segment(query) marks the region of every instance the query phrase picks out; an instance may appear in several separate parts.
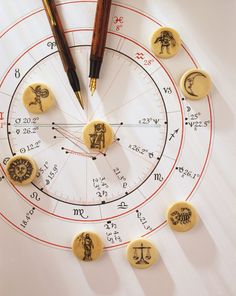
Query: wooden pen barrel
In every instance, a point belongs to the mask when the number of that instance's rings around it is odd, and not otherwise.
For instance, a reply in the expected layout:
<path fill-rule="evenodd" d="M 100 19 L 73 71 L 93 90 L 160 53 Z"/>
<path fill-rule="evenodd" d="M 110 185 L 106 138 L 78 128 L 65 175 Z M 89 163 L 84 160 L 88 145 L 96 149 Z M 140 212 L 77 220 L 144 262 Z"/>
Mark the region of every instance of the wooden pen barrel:
<path fill-rule="evenodd" d="M 97 9 L 95 19 L 93 36 L 91 52 L 91 58 L 102 59 L 104 54 L 105 47 L 108 28 L 110 11 L 111 5 L 112 0 L 98 0 L 97 3 Z"/>
<path fill-rule="evenodd" d="M 70 51 L 69 47 L 60 18 L 57 11 L 56 5 L 54 0 L 43 0 L 44 7 L 49 21 L 50 26 L 54 36 L 60 56 L 65 70 L 65 72 L 67 72 L 72 69 L 74 70 L 75 69 L 75 65 Z M 55 20 L 55 23 L 52 21 Z"/>

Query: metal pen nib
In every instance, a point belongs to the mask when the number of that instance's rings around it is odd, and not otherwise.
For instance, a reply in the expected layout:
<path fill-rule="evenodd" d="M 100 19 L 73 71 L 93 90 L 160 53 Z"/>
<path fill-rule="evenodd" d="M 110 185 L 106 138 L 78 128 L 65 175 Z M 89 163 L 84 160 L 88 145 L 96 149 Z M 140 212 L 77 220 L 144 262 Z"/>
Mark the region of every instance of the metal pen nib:
<path fill-rule="evenodd" d="M 75 94 L 83 110 L 84 110 L 84 102 L 80 91 L 76 91 Z"/>
<path fill-rule="evenodd" d="M 90 87 L 91 95 L 93 96 L 94 93 L 96 89 L 96 81 L 97 83 L 96 78 L 91 78 L 90 81 Z"/>

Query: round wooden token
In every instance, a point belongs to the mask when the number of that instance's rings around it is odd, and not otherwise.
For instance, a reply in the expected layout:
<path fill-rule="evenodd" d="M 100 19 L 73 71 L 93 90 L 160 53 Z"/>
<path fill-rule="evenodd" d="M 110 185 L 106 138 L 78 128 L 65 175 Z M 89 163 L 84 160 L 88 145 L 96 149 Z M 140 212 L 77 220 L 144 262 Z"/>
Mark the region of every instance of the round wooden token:
<path fill-rule="evenodd" d="M 157 57 L 167 59 L 172 57 L 176 55 L 180 49 L 181 45 L 181 41 L 179 33 L 173 29 L 168 27 L 162 27 L 160 28 L 154 32 L 151 38 L 151 49 L 153 52 Z"/>
<path fill-rule="evenodd" d="M 189 203 L 184 201 L 179 201 L 170 206 L 167 211 L 167 221 L 170 227 L 174 230 L 180 232 L 184 232 L 189 230 L 193 228 L 196 224 L 197 223 L 198 217 L 197 213 L 193 206 Z"/>
<path fill-rule="evenodd" d="M 46 112 L 53 106 L 55 102 L 54 97 L 52 92 L 47 85 L 46 85 L 42 83 L 35 83 L 30 85 L 24 90 L 23 97 L 23 102 L 25 107 L 30 113 L 37 114 L 41 113 Z"/>
<path fill-rule="evenodd" d="M 35 178 L 37 174 L 37 166 L 35 162 L 31 157 L 24 155 L 15 155 L 7 162 L 6 169 L 6 173 L 7 177 L 13 184 L 20 185 L 26 185 L 32 182 Z"/>
<path fill-rule="evenodd" d="M 199 69 L 192 69 L 188 71 L 182 76 L 182 77 L 180 81 L 180 86 L 183 93 L 186 98 L 193 100 L 198 100 L 203 98 L 209 95 L 212 85 L 211 79 L 207 72 L 204 71 Z"/>
<path fill-rule="evenodd" d="M 72 244 L 72 250 L 75 256 L 79 259 L 83 261 L 88 262 L 93 261 L 97 259 L 102 255 L 103 251 L 103 243 L 99 236 L 97 234 L 90 231 L 86 231 L 79 234 L 74 237 Z"/>
<path fill-rule="evenodd" d="M 113 131 L 110 125 L 107 123 L 103 121 L 99 120 L 95 120 L 90 122 L 84 127 L 83 132 L 83 139 L 84 143 L 90 150 L 101 151 L 105 150 L 113 143 L 114 135 Z"/>
<path fill-rule="evenodd" d="M 158 257 L 159 259 L 159 254 L 155 246 L 149 241 L 141 238 L 130 242 L 127 247 L 127 258 L 130 264 L 134 267 L 140 269 L 144 269 L 148 268 L 158 261 Z"/>

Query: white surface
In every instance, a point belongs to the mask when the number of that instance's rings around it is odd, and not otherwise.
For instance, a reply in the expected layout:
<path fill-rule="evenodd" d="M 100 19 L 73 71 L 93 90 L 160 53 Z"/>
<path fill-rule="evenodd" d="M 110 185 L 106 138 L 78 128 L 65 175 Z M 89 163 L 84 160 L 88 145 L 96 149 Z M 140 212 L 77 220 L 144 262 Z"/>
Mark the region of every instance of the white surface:
<path fill-rule="evenodd" d="M 107 252 L 100 261 L 89 264 L 78 264 L 70 252 L 56 249 L 45 246 L 33 241 L 12 229 L 4 221 L 0 220 L 1 243 L 0 248 L 0 295 L 7 296 L 50 295 L 67 296 L 82 295 L 149 295 L 218 295 L 236 295 L 236 255 L 236 236 L 235 232 L 236 214 L 236 200 L 235 195 L 236 189 L 234 171 L 236 162 L 235 117 L 236 77 L 235 73 L 236 65 L 235 51 L 236 45 L 235 32 L 236 24 L 236 0 L 217 1 L 211 0 L 187 1 L 165 0 L 131 0 L 122 2 L 139 8 L 160 20 L 166 25 L 175 27 L 201 66 L 211 74 L 214 83 L 213 96 L 213 103 L 215 122 L 215 132 L 211 156 L 205 176 L 198 189 L 193 196 L 192 201 L 199 213 L 201 220 L 199 226 L 191 232 L 184 234 L 171 232 L 167 226 L 149 237 L 158 247 L 162 260 L 150 270 L 133 270 L 124 258 L 124 248 Z M 13 1 L 9 1 L 9 13 L 20 16 L 20 10 L 14 8 Z M 0 26 L 1 32 L 8 24 L 3 17 Z M 36 1 L 35 8 L 40 7 L 41 1 Z"/>

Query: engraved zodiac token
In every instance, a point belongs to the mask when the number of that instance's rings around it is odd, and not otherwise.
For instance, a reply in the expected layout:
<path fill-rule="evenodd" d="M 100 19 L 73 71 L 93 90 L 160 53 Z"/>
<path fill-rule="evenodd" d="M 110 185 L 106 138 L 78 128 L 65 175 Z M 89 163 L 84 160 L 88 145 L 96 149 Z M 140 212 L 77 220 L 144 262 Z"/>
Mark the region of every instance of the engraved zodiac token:
<path fill-rule="evenodd" d="M 210 76 L 205 71 L 197 69 L 191 69 L 184 74 L 181 79 L 180 84 L 181 89 L 185 97 L 186 97 L 193 100 L 197 100 L 205 97 L 209 94 L 212 85 Z"/>
<path fill-rule="evenodd" d="M 173 204 L 167 211 L 167 221 L 171 228 L 176 231 L 180 232 L 184 232 L 189 230 L 193 228 L 196 225 L 198 217 L 197 213 L 193 206 L 189 203 L 184 201 L 180 201 Z"/>
<path fill-rule="evenodd" d="M 153 52 L 157 57 L 162 58 L 170 58 L 177 54 L 179 50 L 181 45 L 181 41 L 179 33 L 174 30 L 174 29 L 167 27 L 161 27 L 153 33 L 151 40 L 151 48 Z"/>
<path fill-rule="evenodd" d="M 28 111 L 28 112 L 36 114 L 46 112 L 53 106 L 55 101 L 53 95 L 51 91 L 48 87 L 47 85 L 40 83 L 35 83 L 26 87 L 23 94 L 23 102 L 25 107 Z"/>
<path fill-rule="evenodd" d="M 24 155 L 17 155 L 13 157 L 7 162 L 6 169 L 6 173 L 7 177 L 13 184 L 20 185 L 26 185 L 30 183 L 35 179 L 37 172 L 37 166 L 35 162 L 31 157 Z"/>
<path fill-rule="evenodd" d="M 90 231 L 86 231 L 79 234 L 74 237 L 72 244 L 72 250 L 75 256 L 79 259 L 86 262 L 94 261 L 95 260 L 101 256 L 103 252 L 103 243 L 99 236 L 96 234 Z"/>
<path fill-rule="evenodd" d="M 140 269 L 144 269 L 148 268 L 154 264 L 158 259 L 159 258 L 159 254 L 156 248 L 150 241 L 143 239 L 138 239 L 133 241 L 132 241 L 128 244 L 127 249 L 127 258 L 130 264 L 134 267 Z"/>
<path fill-rule="evenodd" d="M 90 122 L 84 127 L 83 132 L 83 139 L 84 143 L 89 149 L 99 151 L 103 151 L 107 149 L 113 142 L 114 134 L 112 129 L 111 126 L 107 123 L 100 120 L 95 120 Z"/>

